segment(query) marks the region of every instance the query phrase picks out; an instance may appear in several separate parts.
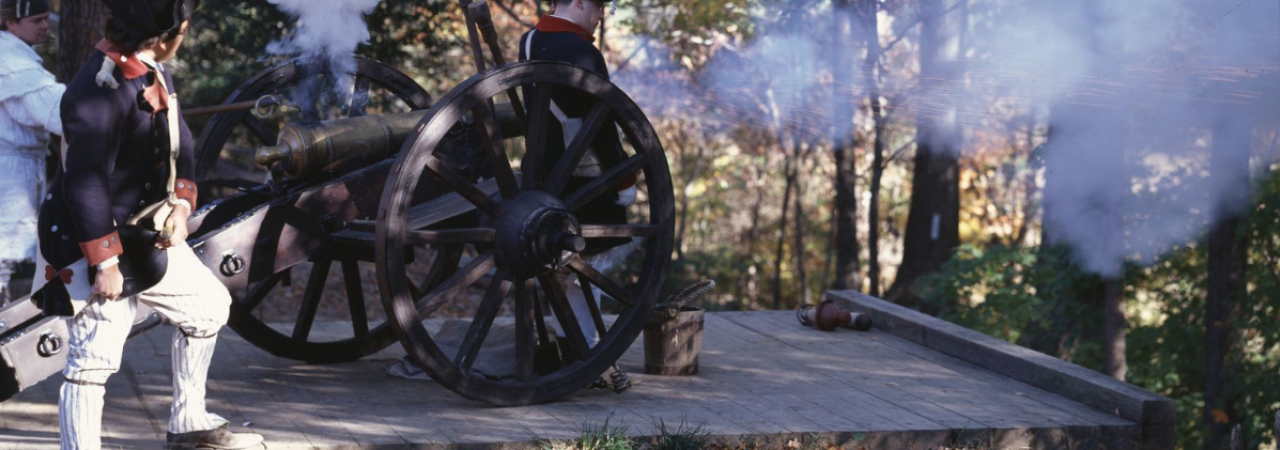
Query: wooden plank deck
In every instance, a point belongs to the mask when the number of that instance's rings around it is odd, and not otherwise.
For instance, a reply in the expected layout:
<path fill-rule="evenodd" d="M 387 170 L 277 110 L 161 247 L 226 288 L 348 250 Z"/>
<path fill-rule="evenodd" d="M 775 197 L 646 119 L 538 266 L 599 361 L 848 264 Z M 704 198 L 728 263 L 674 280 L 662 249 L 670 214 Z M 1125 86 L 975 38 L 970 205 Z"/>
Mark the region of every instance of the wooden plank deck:
<path fill-rule="evenodd" d="M 635 377 L 635 387 L 622 394 L 587 389 L 553 404 L 512 408 L 495 408 L 468 401 L 434 383 L 387 377 L 385 368 L 404 354 L 398 345 L 360 361 L 331 365 L 309 365 L 270 356 L 227 330 L 219 341 L 208 394 L 211 410 L 266 436 L 270 449 L 536 448 L 536 441 L 574 439 L 587 424 L 600 424 L 607 416 L 637 436 L 655 436 L 655 422 L 700 424 L 722 442 L 747 448 L 780 449 L 811 442 L 847 448 L 939 448 L 969 445 L 975 448 L 1144 448 L 1141 418 L 1123 418 L 934 349 L 884 330 L 823 332 L 798 325 L 792 312 L 734 312 L 707 314 L 700 373 L 692 377 L 644 376 L 640 339 L 620 362 Z M 109 383 L 104 435 L 106 448 L 161 448 L 171 395 L 168 350 L 171 327 L 162 327 L 133 338 L 126 346 L 126 365 Z M 60 380 L 49 380 L 0 405 L 0 450 L 57 449 L 57 393 Z"/>

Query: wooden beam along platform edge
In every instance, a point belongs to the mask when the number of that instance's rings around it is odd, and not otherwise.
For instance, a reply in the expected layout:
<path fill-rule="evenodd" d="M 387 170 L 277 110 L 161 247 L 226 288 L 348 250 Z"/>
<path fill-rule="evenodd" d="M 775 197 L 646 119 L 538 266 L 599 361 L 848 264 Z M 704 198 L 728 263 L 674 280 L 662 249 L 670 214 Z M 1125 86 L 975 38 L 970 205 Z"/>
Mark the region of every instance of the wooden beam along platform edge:
<path fill-rule="evenodd" d="M 870 315 L 876 328 L 988 370 L 1087 405 L 1141 425 L 1140 447 L 1144 449 L 1173 449 L 1175 440 L 1176 404 L 1173 400 L 1103 374 L 945 321 L 856 291 L 833 291 L 826 291 L 826 297 L 845 309 Z"/>

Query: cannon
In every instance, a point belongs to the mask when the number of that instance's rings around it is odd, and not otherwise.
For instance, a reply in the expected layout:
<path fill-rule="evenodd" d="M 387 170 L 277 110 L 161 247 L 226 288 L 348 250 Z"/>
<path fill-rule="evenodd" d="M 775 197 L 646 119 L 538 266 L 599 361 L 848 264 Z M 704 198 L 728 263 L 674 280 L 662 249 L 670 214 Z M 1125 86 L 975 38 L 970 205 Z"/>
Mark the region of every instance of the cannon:
<path fill-rule="evenodd" d="M 435 102 L 407 75 L 379 62 L 359 57 L 353 92 L 345 104 L 293 104 L 286 122 L 251 114 L 263 99 L 323 75 L 323 64 L 299 60 L 283 62 L 248 80 L 212 112 L 197 145 L 197 172 L 203 185 L 222 190 L 191 216 L 189 244 L 234 297 L 228 325 L 249 342 L 277 356 L 315 363 L 351 362 L 399 342 L 410 358 L 443 386 L 467 398 L 495 405 L 526 405 L 551 401 L 588 386 L 620 358 L 641 332 L 658 298 L 672 252 L 673 194 L 666 157 L 652 125 L 634 101 L 609 81 L 584 69 L 556 62 L 518 62 L 483 68 Z M 1 308 L 0 357 L 6 342 L 41 350 L 20 351 L 0 365 L 0 399 L 49 375 L 58 318 L 42 318 L 29 301 L 19 301 Z M 558 161 L 546 162 L 546 129 L 556 125 L 549 107 L 552 88 L 591 98 L 597 103 Z M 579 221 L 577 210 L 634 175 L 641 200 L 629 207 L 627 224 Z M 621 161 L 586 183 L 569 184 L 570 174 L 604 127 L 616 127 L 623 140 Z M 229 141 L 251 140 L 238 155 L 262 166 L 237 178 L 219 180 L 216 166 L 227 160 Z M 598 270 L 580 253 L 595 240 L 631 240 L 616 250 L 614 270 Z M 589 344 L 569 303 L 565 286 L 583 290 L 600 342 Z M 318 311 L 336 298 L 346 323 L 316 333 Z M 299 302 L 282 293 L 302 288 Z M 138 329 L 156 323 L 140 316 Z M 305 272 L 303 283 L 294 282 L 294 272 Z M 510 369 L 495 374 L 494 362 Z M 335 269 L 342 283 L 329 283 Z"/>

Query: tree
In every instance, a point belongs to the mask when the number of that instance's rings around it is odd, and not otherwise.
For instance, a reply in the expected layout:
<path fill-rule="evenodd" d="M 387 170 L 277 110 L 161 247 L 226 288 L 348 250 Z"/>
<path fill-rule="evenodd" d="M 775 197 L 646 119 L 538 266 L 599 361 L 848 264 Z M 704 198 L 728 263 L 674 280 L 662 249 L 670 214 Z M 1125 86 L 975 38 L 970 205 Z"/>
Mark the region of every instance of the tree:
<path fill-rule="evenodd" d="M 905 236 L 903 261 L 886 298 L 897 303 L 915 305 L 920 303 L 913 284 L 920 276 L 937 271 L 951 256 L 954 249 L 959 245 L 960 169 L 958 158 L 961 145 L 961 137 L 953 118 L 946 112 L 921 112 L 918 118 L 916 154 L 914 160 L 911 197 Z M 923 0 L 920 5 L 921 31 L 919 48 L 921 97 L 941 95 L 944 83 L 949 83 L 960 75 L 957 64 L 960 43 L 947 41 L 961 39 L 963 26 L 955 25 L 968 19 L 963 15 L 949 18 L 944 8 L 943 0 Z"/>
<path fill-rule="evenodd" d="M 1227 201 L 1218 213 L 1222 216 L 1208 234 L 1208 285 L 1205 309 L 1206 338 L 1204 344 L 1205 352 L 1204 401 L 1203 417 L 1205 432 L 1204 449 L 1212 450 L 1221 448 L 1229 435 L 1232 420 L 1237 417 L 1234 406 L 1238 401 L 1228 388 L 1228 376 L 1231 368 L 1236 338 L 1234 322 L 1239 311 L 1239 305 L 1246 293 L 1247 251 L 1245 234 L 1241 231 L 1243 203 Z M 1243 199 L 1249 196 L 1249 124 L 1247 114 L 1237 113 L 1218 118 L 1213 129 L 1213 142 L 1210 159 L 1210 182 Z"/>
<path fill-rule="evenodd" d="M 880 65 L 883 52 L 878 33 L 879 23 L 878 16 L 880 8 L 877 0 L 861 0 L 856 9 L 859 27 L 867 52 L 866 58 L 862 65 L 867 100 L 873 124 L 871 179 L 868 188 L 870 195 L 868 209 L 868 265 L 869 293 L 874 296 L 880 295 L 880 264 L 879 260 L 880 222 L 880 193 L 885 165 L 884 151 L 888 137 L 886 133 L 886 116 L 881 104 Z"/>
<path fill-rule="evenodd" d="M 851 127 L 856 102 L 853 97 L 852 62 L 848 56 L 854 46 L 853 38 L 854 24 L 851 20 L 853 0 L 839 0 L 834 4 L 836 28 L 832 34 L 837 38 L 837 46 L 846 50 L 835 52 L 832 71 L 835 79 L 835 92 L 833 96 L 833 115 L 835 119 L 832 140 L 836 169 L 834 186 L 836 191 L 834 220 L 835 224 L 835 289 L 856 289 L 860 288 L 858 255 L 860 251 L 857 235 L 857 181 L 856 146 Z M 875 3 L 866 0 L 862 3 Z"/>
<path fill-rule="evenodd" d="M 94 50 L 95 44 L 102 39 L 102 28 L 110 12 L 100 0 L 61 0 L 61 20 L 58 30 L 57 80 L 64 83 L 71 80 Z"/>

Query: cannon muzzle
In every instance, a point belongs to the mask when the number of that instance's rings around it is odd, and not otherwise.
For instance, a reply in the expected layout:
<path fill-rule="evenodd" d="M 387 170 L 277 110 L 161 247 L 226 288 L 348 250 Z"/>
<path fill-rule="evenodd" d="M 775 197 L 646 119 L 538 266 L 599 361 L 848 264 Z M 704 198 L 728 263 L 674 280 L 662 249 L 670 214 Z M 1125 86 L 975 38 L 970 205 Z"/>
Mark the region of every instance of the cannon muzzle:
<path fill-rule="evenodd" d="M 285 125 L 279 133 L 276 145 L 261 147 L 254 156 L 258 163 L 270 169 L 279 170 L 289 177 L 296 179 L 311 179 L 323 173 L 356 168 L 390 157 L 397 152 L 427 111 L 413 111 L 404 113 L 385 115 L 374 115 L 317 122 L 296 122 Z M 502 134 L 506 138 L 522 136 L 525 127 L 518 121 L 510 103 L 495 104 L 496 114 Z"/>

